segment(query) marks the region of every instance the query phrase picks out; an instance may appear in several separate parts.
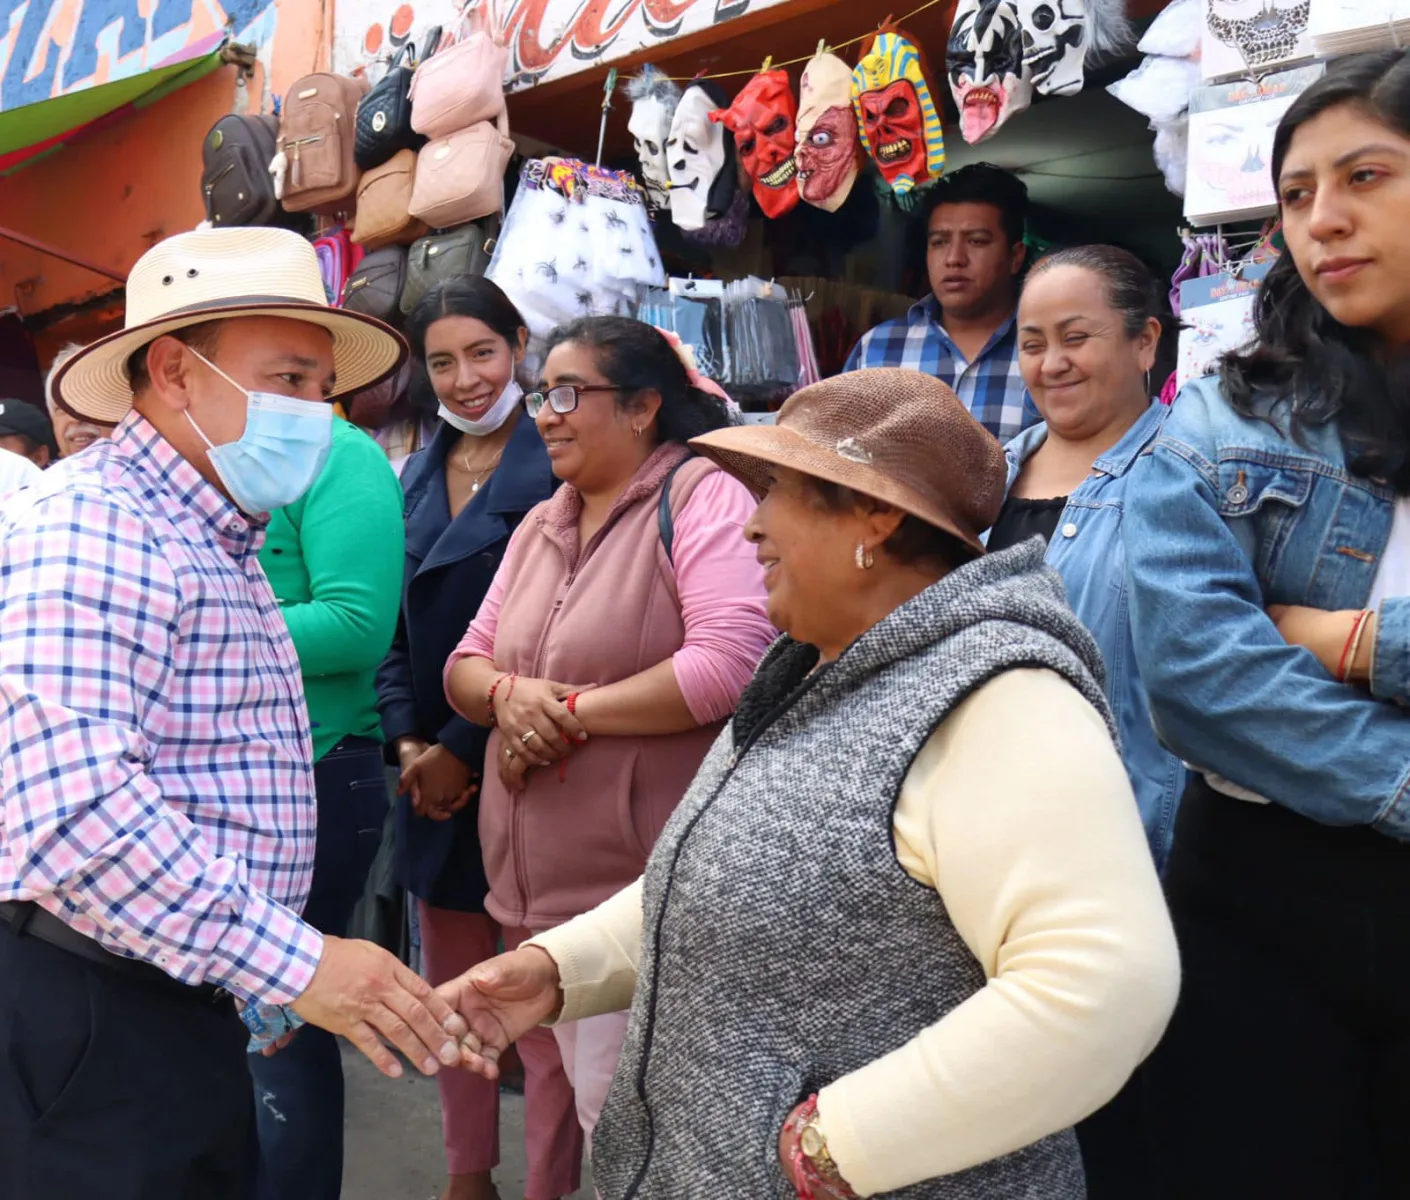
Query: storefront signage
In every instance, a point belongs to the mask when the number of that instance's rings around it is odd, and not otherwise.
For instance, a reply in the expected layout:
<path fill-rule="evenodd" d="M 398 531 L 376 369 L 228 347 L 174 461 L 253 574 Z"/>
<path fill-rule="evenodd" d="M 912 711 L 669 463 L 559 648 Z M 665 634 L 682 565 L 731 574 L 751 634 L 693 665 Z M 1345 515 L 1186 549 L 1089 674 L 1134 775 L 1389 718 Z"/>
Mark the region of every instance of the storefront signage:
<path fill-rule="evenodd" d="M 571 75 L 782 3 L 788 0 L 499 0 L 500 25 L 510 52 L 510 87 L 515 90 Z M 339 0 L 335 38 L 335 68 L 346 72 L 386 56 L 410 39 L 417 43 L 434 24 L 454 28 L 458 6 L 453 0 L 411 0 L 390 13 L 384 0 Z"/>
<path fill-rule="evenodd" d="M 275 17 L 275 0 L 157 0 L 144 4 L 139 0 L 0 0 L 0 111 L 8 111 L 82 89 L 144 72 L 180 57 L 183 50 L 231 24 L 238 39 L 266 45 L 271 39 Z"/>

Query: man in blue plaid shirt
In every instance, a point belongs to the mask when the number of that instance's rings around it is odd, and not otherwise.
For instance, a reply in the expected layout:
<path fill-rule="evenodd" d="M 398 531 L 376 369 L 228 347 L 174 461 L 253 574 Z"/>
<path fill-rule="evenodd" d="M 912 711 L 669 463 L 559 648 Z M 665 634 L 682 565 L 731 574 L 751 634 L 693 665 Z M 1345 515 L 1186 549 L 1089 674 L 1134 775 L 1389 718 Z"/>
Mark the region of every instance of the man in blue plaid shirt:
<path fill-rule="evenodd" d="M 904 316 L 881 324 L 863 336 L 847 361 L 846 371 L 878 367 L 908 367 L 939 378 L 951 386 L 973 415 L 1003 443 L 1042 419 L 1027 392 L 1019 369 L 1015 320 L 1020 275 L 1025 262 L 1024 230 L 1027 207 L 1027 187 L 1014 175 L 988 164 L 974 164 L 943 177 L 931 191 L 927 221 L 927 266 L 931 292 Z"/>

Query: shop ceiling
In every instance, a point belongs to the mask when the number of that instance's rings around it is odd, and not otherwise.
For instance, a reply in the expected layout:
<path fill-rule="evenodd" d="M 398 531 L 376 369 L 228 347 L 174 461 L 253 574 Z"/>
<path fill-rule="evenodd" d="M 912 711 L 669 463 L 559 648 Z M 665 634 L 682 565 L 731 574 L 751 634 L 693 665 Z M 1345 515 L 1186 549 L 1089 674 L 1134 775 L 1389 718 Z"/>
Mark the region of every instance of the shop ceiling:
<path fill-rule="evenodd" d="M 1154 207 L 1175 220 L 1180 203 L 1165 191 L 1151 155 L 1152 138 L 1145 119 L 1104 92 L 1105 85 L 1129 71 L 1137 59 L 1088 72 L 1087 89 L 1073 98 L 1038 99 L 1030 110 L 1011 120 L 991 141 L 971 147 L 961 139 L 945 79 L 944 61 L 954 5 L 940 2 L 902 23 L 928 57 L 936 90 L 944 105 L 949 170 L 973 161 L 987 161 L 1022 172 L 1034 201 L 1048 209 L 1089 218 L 1096 224 Z M 879 14 L 874 0 L 795 0 L 788 4 L 739 17 L 726 24 L 616 62 L 622 78 L 648 60 L 675 78 L 743 72 L 718 82 L 733 96 L 769 56 L 778 64 L 811 55 L 820 39 L 833 46 L 857 38 Z M 606 66 L 521 92 L 509 99 L 514 132 L 581 157 L 593 155 L 597 142 Z M 626 127 L 631 103 L 619 92 L 609 113 L 604 159 L 618 162 L 632 158 L 634 147 Z M 1146 22 L 1164 7 L 1165 0 L 1130 0 L 1126 9 L 1134 21 Z M 896 0 L 896 16 L 916 7 L 918 0 Z M 796 85 L 802 66 L 789 67 Z M 855 47 L 841 52 L 855 62 Z"/>

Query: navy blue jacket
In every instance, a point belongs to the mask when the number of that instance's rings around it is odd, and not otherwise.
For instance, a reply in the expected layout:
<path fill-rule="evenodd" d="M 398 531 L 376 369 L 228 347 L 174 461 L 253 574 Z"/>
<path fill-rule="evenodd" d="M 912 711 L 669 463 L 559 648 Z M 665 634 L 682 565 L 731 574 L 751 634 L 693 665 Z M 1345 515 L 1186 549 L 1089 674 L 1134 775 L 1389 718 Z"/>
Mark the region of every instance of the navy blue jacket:
<path fill-rule="evenodd" d="M 410 735 L 444 746 L 477 772 L 482 771 L 488 731 L 455 715 L 443 692 L 444 665 L 476 614 L 502 560 L 510 537 L 530 508 L 552 495 L 557 483 L 535 424 L 520 412 L 497 471 L 452 522 L 445 479 L 445 456 L 461 435 L 443 422 L 425 449 L 410 457 L 401 476 L 405 496 L 406 554 L 401 610 L 392 648 L 377 676 L 379 707 L 387 742 Z M 406 796 L 398 798 L 397 857 L 399 882 L 435 907 L 481 912 L 487 889 L 478 837 L 478 804 L 474 801 L 448 822 L 435 822 L 415 815 Z"/>

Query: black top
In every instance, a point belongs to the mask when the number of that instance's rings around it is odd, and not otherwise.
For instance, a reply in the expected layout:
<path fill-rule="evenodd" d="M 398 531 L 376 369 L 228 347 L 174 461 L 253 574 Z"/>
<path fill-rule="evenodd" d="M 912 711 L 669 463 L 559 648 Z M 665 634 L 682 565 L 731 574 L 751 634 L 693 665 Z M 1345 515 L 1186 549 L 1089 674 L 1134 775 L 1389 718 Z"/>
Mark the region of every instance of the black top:
<path fill-rule="evenodd" d="M 990 552 L 1000 551 L 1018 544 L 1035 535 L 1041 536 L 1045 543 L 1050 542 L 1067 501 L 1067 497 L 1044 499 L 1029 499 L 1010 495 L 1005 502 L 989 536 L 987 547 Z"/>

